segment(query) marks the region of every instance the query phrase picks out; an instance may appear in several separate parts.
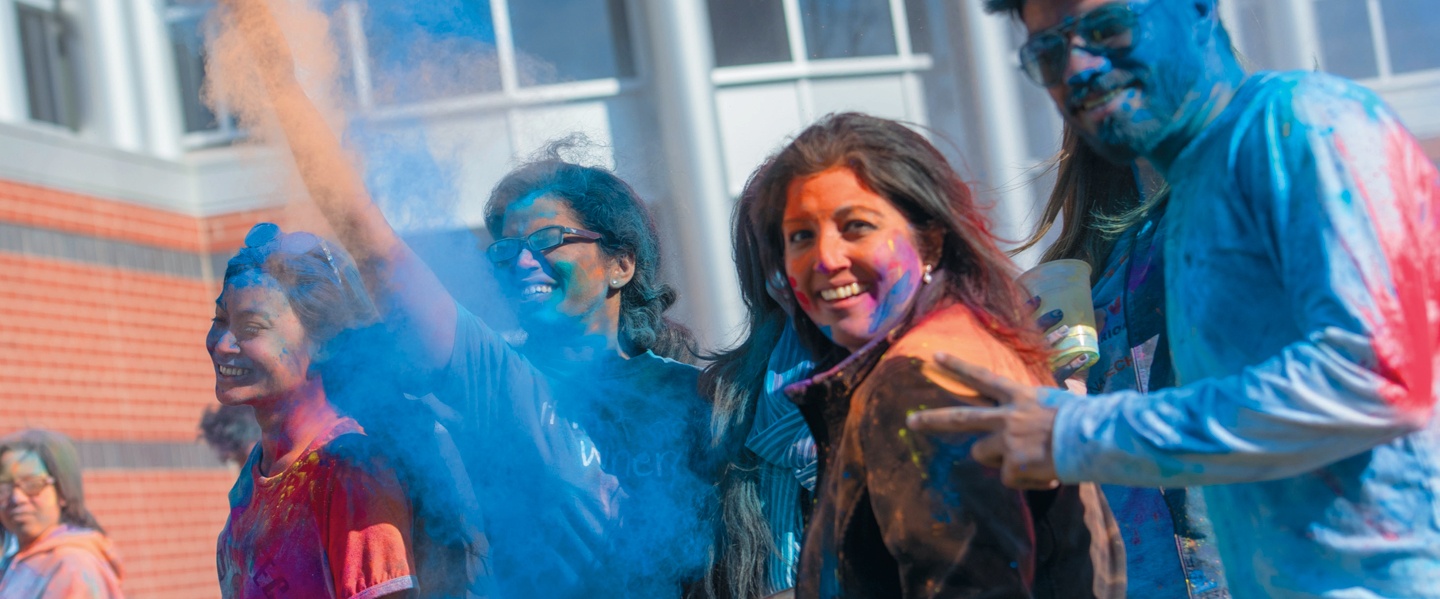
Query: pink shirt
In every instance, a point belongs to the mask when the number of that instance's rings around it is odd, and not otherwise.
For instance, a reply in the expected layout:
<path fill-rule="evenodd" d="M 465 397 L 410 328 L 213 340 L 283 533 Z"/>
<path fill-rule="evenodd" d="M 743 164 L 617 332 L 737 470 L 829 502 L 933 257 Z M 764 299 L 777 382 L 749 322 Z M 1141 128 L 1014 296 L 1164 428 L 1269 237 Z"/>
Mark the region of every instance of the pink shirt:
<path fill-rule="evenodd" d="M 0 598 L 53 599 L 123 599 L 120 584 L 120 562 L 109 540 L 99 532 L 88 529 L 61 525 L 44 534 L 33 543 L 16 554 L 7 570 L 0 577 Z"/>

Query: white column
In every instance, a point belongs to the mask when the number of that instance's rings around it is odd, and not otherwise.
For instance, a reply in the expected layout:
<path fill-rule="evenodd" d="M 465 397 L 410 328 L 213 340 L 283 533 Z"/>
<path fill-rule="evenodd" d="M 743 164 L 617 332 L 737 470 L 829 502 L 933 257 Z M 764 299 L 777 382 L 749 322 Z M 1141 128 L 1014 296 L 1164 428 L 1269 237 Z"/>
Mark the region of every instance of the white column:
<path fill-rule="evenodd" d="M 1276 55 L 1270 57 L 1275 63 L 1275 68 L 1288 69 L 1313 70 L 1317 68 L 1320 57 L 1320 47 L 1318 37 L 1318 28 L 1313 0 L 1284 0 L 1276 3 L 1278 14 L 1269 22 L 1266 33 L 1278 38 L 1271 44 Z"/>
<path fill-rule="evenodd" d="M 675 203 L 676 225 L 683 234 L 672 237 L 677 240 L 687 240 L 682 249 L 683 270 L 689 278 L 687 301 L 694 309 L 695 320 L 690 324 L 711 348 L 731 339 L 744 317 L 739 297 L 729 235 L 732 201 L 726 189 L 725 168 L 712 82 L 713 56 L 707 9 L 704 0 L 651 0 L 645 7 L 654 88 L 659 110 L 660 132 L 665 153 L 670 196 Z"/>
<path fill-rule="evenodd" d="M 86 30 L 90 35 L 91 41 L 83 46 L 89 50 L 88 61 L 89 81 L 93 82 L 95 93 L 88 94 L 87 104 L 102 142 L 125 150 L 140 151 L 144 149 L 143 115 L 139 100 L 137 63 L 133 51 L 129 14 L 127 10 L 128 0 L 88 0 L 83 15 Z"/>
<path fill-rule="evenodd" d="M 135 59 L 140 109 L 133 112 L 144 127 L 144 137 L 149 153 L 163 158 L 178 158 L 182 153 L 183 118 L 174 59 L 171 48 L 169 32 L 164 19 L 164 0 L 129 0 L 130 21 L 134 32 Z"/>
<path fill-rule="evenodd" d="M 14 123 L 28 120 L 28 100 L 26 94 L 26 85 L 18 25 L 14 0 L 0 0 L 0 122 Z"/>
<path fill-rule="evenodd" d="M 973 70 L 976 78 L 972 83 L 976 95 L 975 104 L 982 113 L 975 121 L 981 138 L 976 147 L 981 148 L 989 185 L 998 190 L 998 202 L 992 214 L 997 234 L 1004 239 L 1022 240 L 1030 231 L 1028 220 L 1033 212 L 1035 197 L 1028 182 L 1025 125 L 1018 85 L 1019 72 L 1014 63 L 1015 49 L 1005 29 L 1010 24 L 1006 16 L 985 14 L 980 1 L 967 0 L 960 2 Z"/>

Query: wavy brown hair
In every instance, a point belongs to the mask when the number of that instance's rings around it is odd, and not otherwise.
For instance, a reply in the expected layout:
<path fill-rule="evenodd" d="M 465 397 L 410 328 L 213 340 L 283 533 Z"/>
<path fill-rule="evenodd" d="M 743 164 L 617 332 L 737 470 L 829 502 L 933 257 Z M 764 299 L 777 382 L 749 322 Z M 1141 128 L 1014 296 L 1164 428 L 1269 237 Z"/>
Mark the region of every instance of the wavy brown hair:
<path fill-rule="evenodd" d="M 791 143 L 772 157 L 754 184 L 756 197 L 746 216 L 759 250 L 759 265 L 739 264 L 741 282 L 763 281 L 772 273 L 783 273 L 784 246 L 781 225 L 790 182 L 836 167 L 848 167 L 867 188 L 889 201 L 917 231 L 939 231 L 940 248 L 923 248 L 926 254 L 938 256 L 933 283 L 923 286 L 906 318 L 907 322 L 949 302 L 964 304 L 995 337 L 1013 349 L 1042 380 L 1050 380 L 1047 360 L 1051 352 L 1023 306 L 1026 295 L 1014 280 L 1017 270 L 998 244 L 985 213 L 976 205 L 972 193 L 940 151 L 916 131 L 899 122 L 857 113 L 842 113 L 825 117 L 799 134 Z M 831 342 L 804 313 L 793 309 L 798 335 L 821 366 L 838 362 L 848 352 Z M 763 270 L 759 273 L 745 271 L 756 266 Z"/>

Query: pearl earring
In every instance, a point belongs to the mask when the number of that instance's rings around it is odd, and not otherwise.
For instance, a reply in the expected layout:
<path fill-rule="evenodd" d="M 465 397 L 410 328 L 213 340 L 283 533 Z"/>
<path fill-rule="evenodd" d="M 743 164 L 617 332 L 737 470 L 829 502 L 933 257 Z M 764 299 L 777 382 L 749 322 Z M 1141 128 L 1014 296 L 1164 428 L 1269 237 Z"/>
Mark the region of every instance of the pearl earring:
<path fill-rule="evenodd" d="M 923 284 L 930 284 L 933 280 L 933 266 L 927 264 L 925 267 L 924 273 L 922 277 Z"/>
<path fill-rule="evenodd" d="M 611 279 L 610 283 L 612 287 L 620 287 L 620 283 L 618 279 Z"/>

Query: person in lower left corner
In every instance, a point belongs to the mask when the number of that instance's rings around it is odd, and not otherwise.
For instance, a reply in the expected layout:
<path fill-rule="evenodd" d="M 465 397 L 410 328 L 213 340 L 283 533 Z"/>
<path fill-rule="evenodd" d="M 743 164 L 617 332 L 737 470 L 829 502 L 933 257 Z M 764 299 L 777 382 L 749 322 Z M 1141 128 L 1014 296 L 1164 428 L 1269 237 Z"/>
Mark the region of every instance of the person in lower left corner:
<path fill-rule="evenodd" d="M 333 342 L 340 333 L 371 323 L 376 315 L 348 253 L 309 233 L 282 233 L 275 224 L 261 223 L 246 236 L 246 247 L 229 261 L 206 345 L 215 367 L 217 399 L 224 405 L 250 405 L 262 432 L 230 493 L 230 515 L 218 541 L 217 569 L 224 599 L 327 598 L 342 599 L 413 598 L 418 593 L 410 502 L 383 450 L 353 419 L 340 413 L 325 392 L 326 362 L 338 352 L 350 350 Z"/>
<path fill-rule="evenodd" d="M 0 597 L 20 599 L 123 599 L 120 560 L 103 530 L 85 505 L 78 453 L 65 436 L 53 432 L 31 429 L 0 438 L 0 522 L 4 528 L 0 540 Z"/>

